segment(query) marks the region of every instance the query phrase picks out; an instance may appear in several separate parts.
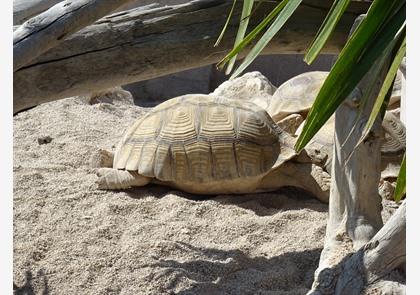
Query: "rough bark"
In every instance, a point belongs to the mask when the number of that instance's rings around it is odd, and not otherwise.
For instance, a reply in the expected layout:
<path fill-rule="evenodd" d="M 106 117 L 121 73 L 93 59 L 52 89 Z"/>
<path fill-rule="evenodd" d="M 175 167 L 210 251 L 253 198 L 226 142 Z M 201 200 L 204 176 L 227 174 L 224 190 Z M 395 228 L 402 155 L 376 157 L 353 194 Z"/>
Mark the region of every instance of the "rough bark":
<path fill-rule="evenodd" d="M 405 261 L 405 246 L 397 245 L 404 238 L 405 228 L 405 203 L 395 216 L 381 229 L 383 224 L 381 216 L 381 199 L 378 194 L 378 185 L 380 177 L 381 159 L 381 140 L 383 136 L 379 117 L 375 122 L 370 133 L 364 141 L 357 146 L 359 140 L 385 76 L 387 68 L 386 63 L 382 67 L 378 61 L 360 82 L 355 90 L 337 110 L 335 114 L 335 127 L 329 210 L 329 217 L 326 233 L 326 237 L 312 289 L 308 294 L 360 294 L 365 287 L 379 279 Z M 364 103 L 359 102 L 364 93 L 369 93 Z M 374 78 L 373 90 L 369 92 L 369 85 Z M 392 285 L 382 284 L 383 289 Z M 381 66 L 382 68 L 378 73 L 374 71 Z"/>
<path fill-rule="evenodd" d="M 42 55 L 30 64 L 15 72 L 14 79 L 14 112 L 45 102 L 111 87 L 148 79 L 217 62 L 231 49 L 241 12 L 238 4 L 221 46 L 214 48 L 213 46 L 223 26 L 231 5 L 230 0 L 196 0 L 186 4 L 148 9 L 143 7 L 105 17 L 94 24 L 72 35 L 58 46 Z M 302 53 L 307 47 L 314 36 L 328 10 L 329 1 L 305 1 L 269 45 L 264 54 L 285 53 Z M 357 15 L 366 11 L 369 3 L 352 3 L 324 49 L 324 53 L 337 53 L 345 42 L 347 33 Z M 251 20 L 251 28 L 273 8 L 274 3 L 263 2 Z"/>
<path fill-rule="evenodd" d="M 27 21 L 14 31 L 13 46 L 13 58 L 14 72 L 20 68 L 63 41 L 68 36 L 90 24 L 111 12 L 122 5 L 132 0 L 115 0 L 111 1 L 93 0 L 66 0 L 55 5 L 46 11 Z"/>

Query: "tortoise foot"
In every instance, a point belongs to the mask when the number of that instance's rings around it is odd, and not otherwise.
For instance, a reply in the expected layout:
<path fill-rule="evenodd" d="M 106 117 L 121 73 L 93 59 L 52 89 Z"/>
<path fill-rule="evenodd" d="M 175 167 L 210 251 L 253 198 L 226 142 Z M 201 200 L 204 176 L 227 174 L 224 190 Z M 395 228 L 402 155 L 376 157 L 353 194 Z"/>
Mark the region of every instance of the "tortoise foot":
<path fill-rule="evenodd" d="M 113 188 L 112 182 L 110 185 L 109 181 L 115 177 L 110 177 L 111 175 L 115 173 L 114 170 L 115 169 L 107 168 L 99 168 L 101 169 L 97 169 L 96 174 L 98 177 L 98 179 L 94 182 L 97 184 L 97 188 L 102 190 L 109 189 L 113 189 L 112 186 Z"/>
<path fill-rule="evenodd" d="M 119 170 L 110 168 L 101 168 L 96 171 L 97 178 L 96 182 L 98 189 L 107 190 L 107 189 L 112 190 L 126 189 L 131 187 L 140 186 L 144 186 L 150 182 L 150 178 L 145 177 L 140 175 L 136 172 L 123 170 Z"/>

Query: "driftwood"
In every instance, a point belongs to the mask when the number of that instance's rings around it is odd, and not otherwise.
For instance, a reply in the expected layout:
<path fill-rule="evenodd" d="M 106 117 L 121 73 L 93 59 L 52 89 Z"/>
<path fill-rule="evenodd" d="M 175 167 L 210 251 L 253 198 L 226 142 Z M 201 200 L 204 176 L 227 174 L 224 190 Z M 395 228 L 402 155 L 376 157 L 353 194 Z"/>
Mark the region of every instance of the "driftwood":
<path fill-rule="evenodd" d="M 13 25 L 20 25 L 25 21 L 39 14 L 60 2 L 64 0 L 13 0 Z M 121 10 L 125 10 L 137 6 L 144 5 L 144 0 L 132 0 L 115 10 L 117 11 Z"/>
<path fill-rule="evenodd" d="M 313 289 L 308 295 L 334 294 L 347 295 L 372 294 L 405 294 L 405 285 L 395 280 L 385 278 L 389 273 L 405 263 L 406 259 L 406 202 L 404 201 L 400 207 L 390 219 L 372 239 L 355 253 L 347 256 L 339 262 L 319 270 Z"/>
<path fill-rule="evenodd" d="M 132 0 L 116 0 L 112 1 L 92 0 L 67 0 L 57 4 L 46 11 L 27 21 L 14 31 L 13 46 L 13 61 L 14 71 L 29 63 L 43 53 L 61 43 L 63 39 L 111 12 L 122 5 Z"/>
<path fill-rule="evenodd" d="M 360 294 L 364 289 L 382 278 L 405 261 L 405 204 L 402 205 L 397 214 L 390 219 L 384 227 L 381 215 L 382 206 L 377 187 L 380 177 L 381 149 L 381 141 L 383 133 L 379 116 L 375 122 L 370 133 L 362 143 L 356 147 L 380 89 L 387 70 L 386 64 L 381 66 L 378 61 L 360 82 L 355 90 L 337 110 L 335 114 L 335 127 L 329 210 L 329 215 L 324 246 L 310 295 L 330 294 L 346 294 L 353 295 Z M 389 293 L 390 288 L 400 290 L 403 286 L 382 282 L 379 287 L 386 292 L 377 294 L 401 294 L 399 293 Z M 364 104 L 360 100 L 368 90 L 371 79 L 376 81 Z"/>
<path fill-rule="evenodd" d="M 142 7 L 108 16 L 74 34 L 57 46 L 14 73 L 14 112 L 45 102 L 156 77 L 218 62 L 232 47 L 241 11 L 238 4 L 221 46 L 214 48 L 213 46 L 223 26 L 232 3 L 230 0 L 196 0 L 186 4 L 156 8 Z M 266 49 L 265 54 L 286 53 L 300 53 L 304 52 L 317 31 L 329 8 L 331 1 L 305 1 Z M 356 2 L 351 4 L 325 48 L 323 53 L 337 53 L 344 45 L 348 31 L 356 16 L 366 11 L 369 4 Z M 257 22 L 271 10 L 276 3 L 263 2 L 251 20 L 251 27 L 255 26 Z"/>
<path fill-rule="evenodd" d="M 63 0 L 13 0 L 13 24 L 18 25 L 22 23 L 26 20 L 46 10 L 52 6 L 62 1 Z"/>

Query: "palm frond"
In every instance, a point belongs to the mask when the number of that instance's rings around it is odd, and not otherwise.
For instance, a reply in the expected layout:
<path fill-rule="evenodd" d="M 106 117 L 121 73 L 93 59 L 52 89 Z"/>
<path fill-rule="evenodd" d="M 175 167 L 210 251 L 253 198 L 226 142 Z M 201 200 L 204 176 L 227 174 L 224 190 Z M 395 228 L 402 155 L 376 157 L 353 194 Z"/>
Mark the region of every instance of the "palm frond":
<path fill-rule="evenodd" d="M 406 155 L 404 155 L 399 173 L 397 180 L 397 183 L 396 188 L 394 192 L 394 200 L 397 202 L 399 202 L 406 192 Z"/>
<path fill-rule="evenodd" d="M 313 62 L 319 54 L 329 38 L 340 19 L 346 9 L 351 1 L 352 0 L 335 0 L 333 4 L 311 44 L 304 57 L 304 61 L 309 64 Z"/>
<path fill-rule="evenodd" d="M 384 50 L 389 50 L 397 35 L 401 31 L 405 24 L 405 1 L 376 0 L 371 6 L 365 18 L 350 37 L 325 81 L 309 113 L 302 131 L 296 143 L 295 149 L 300 152 L 309 141 L 330 117 L 370 69 L 377 59 L 382 55 Z"/>

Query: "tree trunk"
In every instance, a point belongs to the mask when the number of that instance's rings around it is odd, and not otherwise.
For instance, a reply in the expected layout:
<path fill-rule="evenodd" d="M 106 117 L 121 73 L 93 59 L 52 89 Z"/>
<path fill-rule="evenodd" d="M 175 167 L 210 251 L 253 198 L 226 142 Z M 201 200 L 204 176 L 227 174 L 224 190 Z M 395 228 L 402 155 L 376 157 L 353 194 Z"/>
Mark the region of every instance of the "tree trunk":
<path fill-rule="evenodd" d="M 26 66 L 14 73 L 14 112 L 45 102 L 157 77 L 218 62 L 232 47 L 241 12 L 240 5 L 237 5 L 230 25 L 220 46 L 215 48 L 213 46 L 223 26 L 232 3 L 230 0 L 196 0 L 186 4 L 148 9 L 142 7 L 108 16 L 74 34 L 53 49 L 47 52 Z M 287 53 L 302 53 L 308 46 L 325 17 L 331 1 L 304 1 L 300 7 L 266 49 L 264 54 Z M 347 33 L 357 15 L 366 11 L 369 4 L 356 2 L 350 4 L 350 10 L 345 13 L 325 48 L 323 53 L 338 53 L 345 42 Z M 250 27 L 254 27 L 276 4 L 263 2 L 252 18 Z"/>
<path fill-rule="evenodd" d="M 381 199 L 378 194 L 378 185 L 380 177 L 381 159 L 380 147 L 383 136 L 379 116 L 375 122 L 368 136 L 360 145 L 356 146 L 369 116 L 386 74 L 388 60 L 383 64 L 378 60 L 360 82 L 355 90 L 337 110 L 335 114 L 335 127 L 329 210 L 329 216 L 325 241 L 312 289 L 308 294 L 347 294 L 352 295 L 361 294 L 362 290 L 387 274 L 400 264 L 405 261 L 405 204 L 403 204 L 396 215 L 392 217 L 382 229 L 381 206 Z M 393 284 L 382 283 L 380 288 L 401 288 Z M 359 102 L 364 93 L 369 93 L 363 104 Z M 368 92 L 371 80 L 375 78 L 372 91 Z"/>
<path fill-rule="evenodd" d="M 115 0 L 111 1 L 93 0 L 66 0 L 52 7 L 46 11 L 27 21 L 14 31 L 13 46 L 13 54 L 14 72 L 51 48 L 62 42 L 64 38 L 83 28 L 111 12 L 120 6 L 132 0 Z"/>

